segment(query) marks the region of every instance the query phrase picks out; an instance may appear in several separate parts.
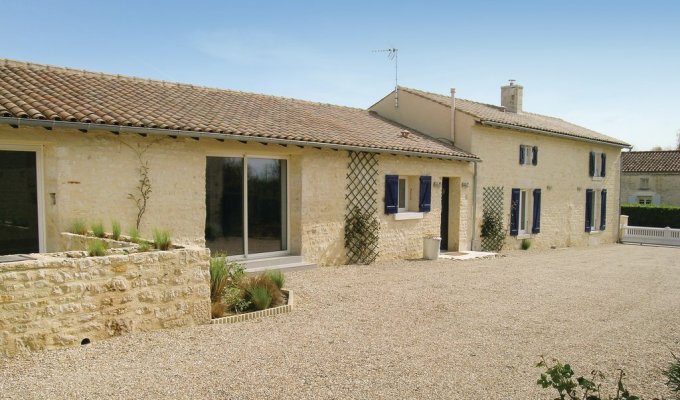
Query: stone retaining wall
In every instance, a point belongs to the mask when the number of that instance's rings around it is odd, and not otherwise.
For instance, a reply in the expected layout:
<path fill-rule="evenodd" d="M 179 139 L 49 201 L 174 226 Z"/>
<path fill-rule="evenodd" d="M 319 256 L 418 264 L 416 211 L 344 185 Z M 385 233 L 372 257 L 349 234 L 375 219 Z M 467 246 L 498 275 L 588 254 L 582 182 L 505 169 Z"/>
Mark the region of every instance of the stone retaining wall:
<path fill-rule="evenodd" d="M 95 341 L 138 331 L 145 331 L 210 323 L 209 250 L 201 248 L 184 248 L 175 250 L 100 257 L 68 258 L 45 254 L 32 255 L 37 260 L 0 264 L 0 355 L 12 356 L 22 352 L 80 345 L 83 340 Z"/>

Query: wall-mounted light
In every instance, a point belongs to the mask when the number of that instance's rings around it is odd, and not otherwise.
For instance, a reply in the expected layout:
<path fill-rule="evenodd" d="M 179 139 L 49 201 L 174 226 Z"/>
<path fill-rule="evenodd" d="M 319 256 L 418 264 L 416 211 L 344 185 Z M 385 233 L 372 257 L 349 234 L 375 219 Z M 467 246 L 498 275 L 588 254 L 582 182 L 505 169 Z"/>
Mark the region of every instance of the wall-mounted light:
<path fill-rule="evenodd" d="M 546 187 L 547 190 L 552 190 L 552 186 L 551 185 L 547 185 L 547 189 Z"/>
<path fill-rule="evenodd" d="M 461 184 L 461 187 L 466 188 L 470 187 L 469 186 L 469 182 L 465 181 L 464 180 Z"/>
<path fill-rule="evenodd" d="M 56 193 L 49 193 L 49 197 L 50 195 L 52 205 L 56 205 Z"/>
<path fill-rule="evenodd" d="M 437 187 L 435 188 L 441 187 L 442 183 L 439 181 L 434 181 L 433 183 L 433 187 Z"/>

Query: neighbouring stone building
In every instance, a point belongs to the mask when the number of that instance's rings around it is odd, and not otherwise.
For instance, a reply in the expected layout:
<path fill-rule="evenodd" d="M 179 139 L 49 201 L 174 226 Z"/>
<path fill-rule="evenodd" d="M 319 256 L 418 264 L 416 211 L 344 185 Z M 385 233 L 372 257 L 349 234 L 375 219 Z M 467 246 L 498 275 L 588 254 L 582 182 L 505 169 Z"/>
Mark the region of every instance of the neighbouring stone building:
<path fill-rule="evenodd" d="M 142 237 L 149 237 L 154 228 L 169 229 L 177 243 L 202 246 L 248 260 L 297 255 L 314 264 L 341 264 L 348 261 L 345 223 L 358 209 L 378 222 L 376 249 L 377 260 L 422 257 L 424 235 L 439 234 L 443 211 L 449 235 L 446 244 L 453 249 L 470 249 L 474 166 L 479 158 L 452 145 L 360 109 L 261 95 L 2 60 L 0 64 L 0 241 L 0 254 L 59 251 L 59 235 L 76 220 L 109 224 L 116 219 L 126 229 L 135 226 L 139 210 L 131 196 L 141 200 L 140 185 L 152 188 L 139 226 Z M 441 200 L 444 181 L 450 188 L 443 209 Z"/>
<path fill-rule="evenodd" d="M 665 205 L 680 206 L 680 150 L 671 150 L 667 151 L 634 151 L 622 153 L 621 178 L 621 203 Z"/>
<path fill-rule="evenodd" d="M 509 248 L 519 248 L 523 239 L 529 239 L 539 248 L 592 245 L 615 242 L 618 236 L 620 156 L 622 148 L 630 147 L 627 143 L 556 118 L 523 111 L 523 87 L 512 82 L 501 88 L 501 106 L 480 103 L 455 97 L 455 90 L 448 96 L 402 87 L 384 97 L 369 109 L 376 114 L 431 136 L 440 141 L 477 155 L 481 158 L 473 181 L 462 182 L 463 187 L 473 187 L 475 203 L 472 235 L 475 249 L 487 247 L 480 236 L 482 222 L 490 215 L 500 215 L 507 234 L 504 245 Z"/>

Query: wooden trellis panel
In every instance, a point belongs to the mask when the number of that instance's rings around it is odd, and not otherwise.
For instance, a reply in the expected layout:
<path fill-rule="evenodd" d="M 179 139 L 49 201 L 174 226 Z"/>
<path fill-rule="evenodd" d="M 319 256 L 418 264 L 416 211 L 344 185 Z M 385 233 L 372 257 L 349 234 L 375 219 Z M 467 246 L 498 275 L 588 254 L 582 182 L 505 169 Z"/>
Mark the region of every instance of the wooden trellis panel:
<path fill-rule="evenodd" d="M 347 251 L 347 263 L 369 264 L 375 261 L 378 255 L 378 242 L 380 225 L 377 216 L 378 209 L 377 197 L 378 158 L 376 153 L 356 152 L 349 152 L 349 161 L 347 177 L 347 184 L 345 198 L 346 202 L 345 225 L 345 247 Z"/>

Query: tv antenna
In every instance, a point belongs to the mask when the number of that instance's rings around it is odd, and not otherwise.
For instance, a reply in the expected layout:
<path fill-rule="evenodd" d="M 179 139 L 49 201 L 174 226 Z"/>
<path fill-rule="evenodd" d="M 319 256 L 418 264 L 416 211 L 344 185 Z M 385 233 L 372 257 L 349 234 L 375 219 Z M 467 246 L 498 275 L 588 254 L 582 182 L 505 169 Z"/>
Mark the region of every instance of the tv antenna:
<path fill-rule="evenodd" d="M 388 60 L 394 60 L 395 64 L 395 87 L 394 91 L 395 95 L 395 108 L 399 107 L 398 106 L 398 49 L 393 47 L 393 48 L 373 50 L 374 53 L 387 53 Z"/>

